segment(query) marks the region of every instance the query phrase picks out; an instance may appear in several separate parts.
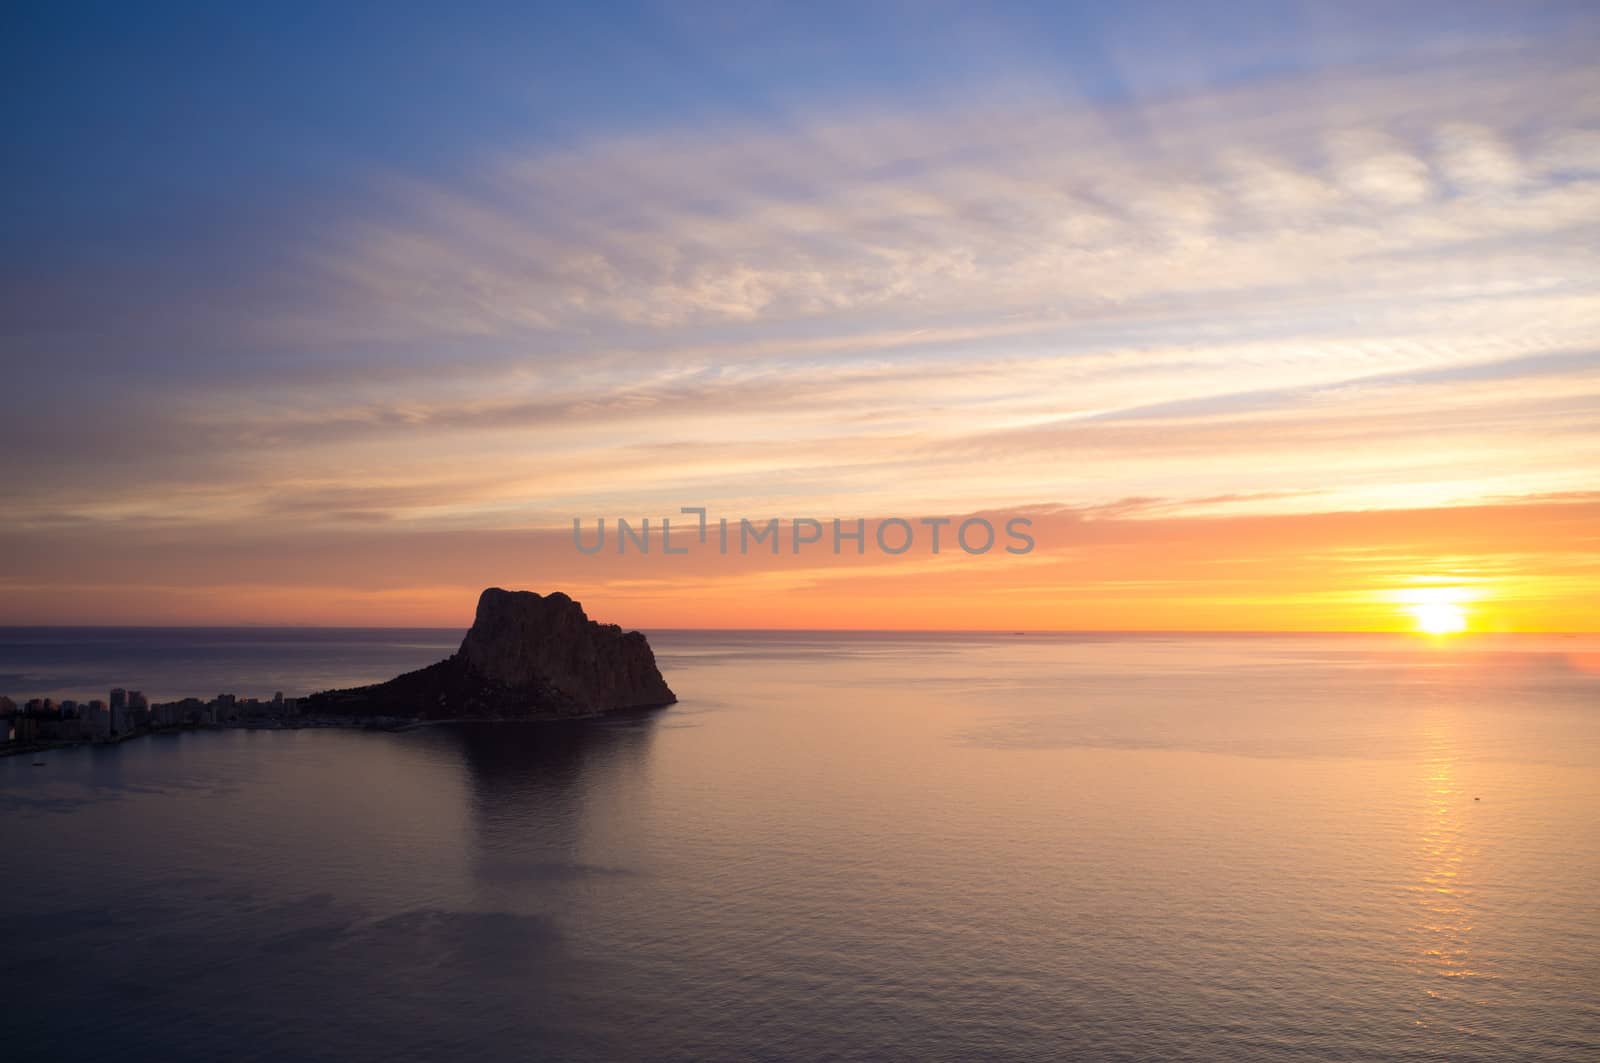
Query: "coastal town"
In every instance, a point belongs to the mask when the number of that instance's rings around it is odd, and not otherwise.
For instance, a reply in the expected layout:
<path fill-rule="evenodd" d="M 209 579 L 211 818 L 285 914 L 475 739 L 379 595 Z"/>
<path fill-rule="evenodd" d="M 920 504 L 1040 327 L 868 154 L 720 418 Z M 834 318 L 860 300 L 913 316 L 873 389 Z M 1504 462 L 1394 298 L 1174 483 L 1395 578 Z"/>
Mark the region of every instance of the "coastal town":
<path fill-rule="evenodd" d="M 316 725 L 321 722 L 301 716 L 302 699 L 285 697 L 280 691 L 269 700 L 220 694 L 208 701 L 193 697 L 164 703 L 151 703 L 141 691 L 113 687 L 107 700 L 95 699 L 84 701 L 39 697 L 28 699 L 20 706 L 11 698 L 0 695 L 0 756 L 94 743 L 115 743 L 143 735 L 189 729 L 224 727 L 269 728 Z"/>

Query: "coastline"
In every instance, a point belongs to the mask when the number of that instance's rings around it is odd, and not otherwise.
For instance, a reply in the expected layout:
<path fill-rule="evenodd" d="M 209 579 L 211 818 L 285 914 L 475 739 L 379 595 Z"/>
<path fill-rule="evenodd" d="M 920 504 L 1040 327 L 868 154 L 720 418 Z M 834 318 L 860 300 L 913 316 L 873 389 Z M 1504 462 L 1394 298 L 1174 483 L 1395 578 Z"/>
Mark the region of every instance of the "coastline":
<path fill-rule="evenodd" d="M 23 744 L 12 742 L 0 746 L 0 757 L 44 753 L 88 746 L 116 746 L 141 739 L 168 735 L 232 730 L 271 731 L 313 729 L 343 729 L 399 732 L 432 723 L 458 722 L 451 720 L 434 721 L 400 717 L 317 717 L 291 720 L 259 720 L 152 728 L 125 735 L 38 741 Z"/>
<path fill-rule="evenodd" d="M 606 717 L 655 712 L 671 707 L 669 703 L 660 705 L 629 706 L 589 713 L 556 717 L 496 716 L 468 716 L 443 718 L 328 716 L 196 724 L 146 729 L 131 734 L 103 737 L 37 741 L 26 744 L 12 742 L 0 744 L 0 757 L 40 754 L 89 746 L 117 746 L 142 739 L 176 734 L 240 730 L 249 731 L 271 731 L 336 729 L 399 733 L 423 728 L 464 724 L 499 724 L 542 725 L 582 722 Z"/>

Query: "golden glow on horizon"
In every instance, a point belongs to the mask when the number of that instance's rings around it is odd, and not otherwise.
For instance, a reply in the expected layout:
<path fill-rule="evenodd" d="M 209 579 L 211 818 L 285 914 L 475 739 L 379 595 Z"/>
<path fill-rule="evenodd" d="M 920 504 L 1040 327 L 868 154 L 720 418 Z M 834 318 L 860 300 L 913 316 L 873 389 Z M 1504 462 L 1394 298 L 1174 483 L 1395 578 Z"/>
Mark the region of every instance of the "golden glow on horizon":
<path fill-rule="evenodd" d="M 598 556 L 577 555 L 569 528 L 512 532 L 416 529 L 403 520 L 339 528 L 256 524 L 223 546 L 167 528 L 122 528 L 117 552 L 101 546 L 105 535 L 95 527 L 54 529 L 48 544 L 17 554 L 30 568 L 0 596 L 0 620 L 12 623 L 232 624 L 466 627 L 481 589 L 494 585 L 570 593 L 597 618 L 647 630 L 670 628 L 1354 631 L 1403 633 L 1447 645 L 1467 634 L 1596 631 L 1594 600 L 1600 586 L 1590 531 L 1600 520 L 1600 495 L 1579 500 L 1404 511 L 1204 517 L 1062 508 L 1033 510 L 1036 550 L 1025 556 L 833 554 L 718 554 L 715 549 L 667 558 L 659 553 Z M 1453 628 L 1455 609 L 1466 623 L 1464 635 L 1424 635 L 1423 617 Z M 241 548 L 254 557 L 248 582 L 239 580 Z M 136 546 L 142 563 L 131 571 L 126 560 Z"/>

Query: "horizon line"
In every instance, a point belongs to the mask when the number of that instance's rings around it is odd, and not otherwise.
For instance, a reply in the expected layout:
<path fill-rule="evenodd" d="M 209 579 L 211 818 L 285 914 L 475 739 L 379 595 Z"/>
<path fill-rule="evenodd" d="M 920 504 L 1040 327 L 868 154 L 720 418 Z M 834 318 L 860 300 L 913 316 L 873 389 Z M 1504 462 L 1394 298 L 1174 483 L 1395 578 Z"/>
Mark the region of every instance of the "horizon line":
<path fill-rule="evenodd" d="M 1419 631 L 1396 628 L 1314 629 L 1212 628 L 929 628 L 695 627 L 685 626 L 633 627 L 623 624 L 612 624 L 627 630 L 662 633 L 752 634 L 800 634 L 999 635 L 1337 635 L 1393 635 L 1432 640 L 1514 635 L 1541 636 L 1600 636 L 1600 630 L 1468 630 L 1441 636 Z M 0 623 L 0 631 L 25 630 L 62 630 L 186 631 L 191 630 L 242 631 L 467 631 L 472 625 L 332 625 L 307 623 L 285 624 L 30 624 Z"/>

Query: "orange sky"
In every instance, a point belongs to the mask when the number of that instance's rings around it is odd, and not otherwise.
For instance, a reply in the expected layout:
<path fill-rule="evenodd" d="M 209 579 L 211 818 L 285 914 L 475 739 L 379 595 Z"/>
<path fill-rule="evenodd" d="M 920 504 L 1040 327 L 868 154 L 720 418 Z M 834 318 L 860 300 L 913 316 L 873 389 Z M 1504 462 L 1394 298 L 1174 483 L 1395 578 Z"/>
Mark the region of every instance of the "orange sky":
<path fill-rule="evenodd" d="M 6 556 L 36 580 L 25 587 L 14 579 L 0 623 L 79 623 L 82 599 L 93 599 L 99 623 L 466 625 L 483 586 L 567 590 L 597 617 L 642 627 L 708 627 L 1050 629 L 1414 630 L 1413 602 L 1440 592 L 1463 608 L 1473 631 L 1595 631 L 1600 582 L 1600 494 L 1486 506 L 1274 515 L 1172 516 L 1148 501 L 1103 508 L 1025 510 L 1037 546 L 1027 555 L 966 555 L 947 546 L 935 557 L 922 545 L 894 558 L 871 547 L 865 556 L 831 553 L 831 540 L 793 555 L 787 528 L 780 553 L 721 554 L 696 544 L 691 517 L 674 526 L 674 545 L 688 544 L 690 555 L 662 557 L 658 537 L 649 556 L 613 551 L 586 557 L 574 548 L 570 531 L 479 530 L 425 531 L 389 526 L 313 534 L 272 528 L 134 529 L 108 543 L 93 529 L 62 530 L 45 541 L 10 534 Z M 997 527 L 1012 513 L 990 513 Z"/>

